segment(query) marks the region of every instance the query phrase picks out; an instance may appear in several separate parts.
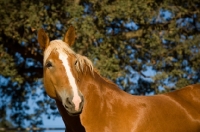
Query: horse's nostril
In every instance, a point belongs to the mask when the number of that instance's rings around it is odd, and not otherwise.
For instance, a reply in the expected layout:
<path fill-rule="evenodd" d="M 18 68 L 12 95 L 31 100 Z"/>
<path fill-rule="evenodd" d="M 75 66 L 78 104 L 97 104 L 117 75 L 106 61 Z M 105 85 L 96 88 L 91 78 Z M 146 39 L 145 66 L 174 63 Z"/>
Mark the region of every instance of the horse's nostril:
<path fill-rule="evenodd" d="M 64 103 L 64 107 L 68 109 L 72 108 L 73 106 L 73 104 L 71 100 L 69 99 L 71 98 L 66 98 L 66 102 Z"/>
<path fill-rule="evenodd" d="M 66 104 L 68 108 L 70 108 L 74 106 L 74 105 L 71 99 L 69 98 L 66 99 L 66 103 L 65 106 Z"/>
<path fill-rule="evenodd" d="M 67 104 L 72 105 L 72 103 L 68 97 L 66 100 Z"/>
<path fill-rule="evenodd" d="M 65 108 L 68 108 L 67 104 L 66 106 L 65 104 Z"/>

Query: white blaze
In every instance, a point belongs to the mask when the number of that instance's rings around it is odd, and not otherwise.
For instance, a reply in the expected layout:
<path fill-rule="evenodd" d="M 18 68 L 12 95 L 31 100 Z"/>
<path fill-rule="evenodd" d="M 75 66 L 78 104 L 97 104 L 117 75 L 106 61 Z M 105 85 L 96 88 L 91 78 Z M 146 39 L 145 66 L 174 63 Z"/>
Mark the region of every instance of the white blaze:
<path fill-rule="evenodd" d="M 72 101 L 73 102 L 75 106 L 75 110 L 77 110 L 78 112 L 80 101 L 81 103 L 81 99 L 79 95 L 78 94 L 78 90 L 77 85 L 76 85 L 74 76 L 73 76 L 71 71 L 70 68 L 68 61 L 68 55 L 65 53 L 64 53 L 62 49 L 59 49 L 57 50 L 59 54 L 59 59 L 61 60 L 64 67 L 66 71 L 67 77 L 68 75 L 69 82 L 72 88 L 72 90 L 74 94 Z"/>

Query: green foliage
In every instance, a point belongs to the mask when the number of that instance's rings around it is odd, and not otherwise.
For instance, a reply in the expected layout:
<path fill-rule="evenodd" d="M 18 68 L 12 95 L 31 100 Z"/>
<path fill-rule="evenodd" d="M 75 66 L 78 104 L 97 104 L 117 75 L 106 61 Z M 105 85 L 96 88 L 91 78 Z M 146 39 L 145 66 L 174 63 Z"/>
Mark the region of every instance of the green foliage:
<path fill-rule="evenodd" d="M 56 114 L 54 107 L 55 103 L 50 101 L 42 89 L 41 93 L 45 96 L 43 100 L 39 99 L 34 101 L 37 107 L 33 113 L 27 113 L 30 108 L 27 101 L 31 98 L 39 97 L 38 86 L 42 83 L 38 83 L 38 79 L 42 78 L 42 52 L 39 48 L 37 41 L 37 29 L 43 27 L 48 33 L 51 39 L 61 38 L 69 26 L 72 25 L 76 27 L 77 39 L 74 48 L 75 51 L 88 57 L 93 61 L 94 65 L 100 72 L 104 76 L 114 81 L 123 89 L 134 94 L 147 94 L 151 92 L 157 93 L 179 88 L 191 84 L 199 82 L 200 47 L 200 18 L 199 9 L 200 4 L 199 0 L 187 1 L 182 1 L 166 0 L 162 1 L 142 0 L 128 0 L 124 1 L 108 0 L 60 0 L 56 1 L 52 0 L 23 0 L 18 1 L 14 0 L 0 0 L 0 69 L 1 67 L 0 75 L 9 81 L 0 85 L 1 102 L 5 102 L 5 99 L 9 98 L 9 103 L 2 103 L 0 113 L 4 113 L 1 117 L 6 119 L 11 117 L 13 125 L 23 126 L 24 121 L 28 121 L 33 125 L 41 125 L 40 114 L 44 113 L 48 115 Z M 146 74 L 149 68 L 155 73 L 152 75 Z M 4 111 L 8 109 L 13 113 L 10 115 Z M 165 90 L 159 90 L 160 86 Z M 52 111 L 46 111 L 50 107 Z"/>

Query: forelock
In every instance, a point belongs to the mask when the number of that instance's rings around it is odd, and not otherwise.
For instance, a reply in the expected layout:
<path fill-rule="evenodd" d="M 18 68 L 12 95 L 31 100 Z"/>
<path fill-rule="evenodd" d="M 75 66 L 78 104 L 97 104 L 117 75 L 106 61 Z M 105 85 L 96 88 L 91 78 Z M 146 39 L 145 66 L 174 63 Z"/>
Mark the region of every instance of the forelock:
<path fill-rule="evenodd" d="M 76 53 L 72 50 L 71 49 L 64 41 L 60 40 L 54 40 L 52 41 L 51 41 L 49 45 L 45 51 L 44 50 L 44 54 L 43 65 L 45 65 L 47 59 L 51 53 L 54 49 L 62 49 L 71 54 L 75 54 Z"/>

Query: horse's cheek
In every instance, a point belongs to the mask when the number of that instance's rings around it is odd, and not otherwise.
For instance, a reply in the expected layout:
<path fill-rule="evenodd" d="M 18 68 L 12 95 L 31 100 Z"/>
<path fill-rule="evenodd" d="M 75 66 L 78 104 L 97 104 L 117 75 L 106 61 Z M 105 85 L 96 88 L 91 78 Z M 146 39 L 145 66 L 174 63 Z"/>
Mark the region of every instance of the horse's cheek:
<path fill-rule="evenodd" d="M 50 77 L 52 76 L 48 74 L 47 75 L 48 71 L 45 72 L 47 72 L 44 77 L 44 85 L 46 92 L 48 95 L 49 96 L 52 98 L 56 98 L 56 94 L 54 86 L 53 82 L 54 84 L 54 80 L 51 80 L 54 78 Z"/>

